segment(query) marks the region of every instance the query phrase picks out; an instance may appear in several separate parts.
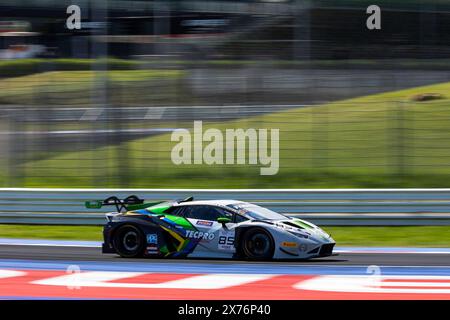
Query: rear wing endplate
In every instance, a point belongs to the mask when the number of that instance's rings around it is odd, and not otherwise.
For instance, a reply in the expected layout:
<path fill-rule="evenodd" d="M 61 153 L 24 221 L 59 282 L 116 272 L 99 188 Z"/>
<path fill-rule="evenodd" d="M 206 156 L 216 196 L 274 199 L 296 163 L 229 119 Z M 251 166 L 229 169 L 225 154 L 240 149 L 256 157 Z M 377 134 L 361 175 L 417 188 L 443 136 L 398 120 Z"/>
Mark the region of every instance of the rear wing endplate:
<path fill-rule="evenodd" d="M 112 205 L 116 206 L 117 212 L 122 212 L 122 210 L 128 211 L 129 210 L 134 210 L 136 206 L 140 206 L 144 204 L 144 200 L 139 198 L 135 195 L 131 195 L 124 199 L 120 199 L 116 196 L 112 196 L 104 200 L 94 200 L 85 202 L 85 207 L 89 209 L 99 209 L 104 206 L 108 206 Z M 148 203 L 148 206 L 152 205 L 152 203 Z"/>

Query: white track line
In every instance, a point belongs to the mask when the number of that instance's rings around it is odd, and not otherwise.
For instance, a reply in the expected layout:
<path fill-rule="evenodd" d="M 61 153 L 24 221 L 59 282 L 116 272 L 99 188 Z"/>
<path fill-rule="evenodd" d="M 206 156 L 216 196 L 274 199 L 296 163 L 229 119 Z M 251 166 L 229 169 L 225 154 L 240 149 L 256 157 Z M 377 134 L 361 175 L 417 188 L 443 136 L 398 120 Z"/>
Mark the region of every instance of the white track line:
<path fill-rule="evenodd" d="M 127 288 L 144 288 L 151 289 L 155 288 L 174 289 L 222 289 L 234 286 L 244 285 L 248 283 L 267 279 L 276 276 L 272 274 L 212 274 L 193 276 L 189 276 L 183 279 L 168 281 L 160 283 L 138 283 L 112 282 L 112 281 L 144 275 L 151 273 L 129 272 L 100 272 L 94 271 L 90 272 L 75 273 L 67 275 L 34 281 L 33 284 L 43 285 L 66 286 L 89 287 Z"/>

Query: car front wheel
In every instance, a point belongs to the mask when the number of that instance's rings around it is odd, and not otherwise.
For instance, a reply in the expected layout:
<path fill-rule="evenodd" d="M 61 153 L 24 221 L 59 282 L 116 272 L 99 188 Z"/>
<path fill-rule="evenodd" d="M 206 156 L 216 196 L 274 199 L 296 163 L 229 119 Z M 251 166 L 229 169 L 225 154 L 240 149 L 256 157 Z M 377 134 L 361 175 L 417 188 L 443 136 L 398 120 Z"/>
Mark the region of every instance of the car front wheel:
<path fill-rule="evenodd" d="M 272 259 L 274 252 L 274 242 L 269 232 L 262 228 L 253 228 L 244 233 L 242 244 L 242 249 L 245 257 L 251 260 L 263 260 Z"/>

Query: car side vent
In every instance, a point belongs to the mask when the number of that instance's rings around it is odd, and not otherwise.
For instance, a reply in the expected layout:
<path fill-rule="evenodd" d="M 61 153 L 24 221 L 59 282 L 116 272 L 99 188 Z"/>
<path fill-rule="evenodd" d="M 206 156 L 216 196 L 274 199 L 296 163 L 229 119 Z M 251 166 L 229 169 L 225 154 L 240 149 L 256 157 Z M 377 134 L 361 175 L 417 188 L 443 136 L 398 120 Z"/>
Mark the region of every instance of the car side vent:
<path fill-rule="evenodd" d="M 291 222 L 287 222 L 283 221 L 282 223 L 290 226 L 295 228 L 304 229 L 303 227 L 298 225 Z"/>

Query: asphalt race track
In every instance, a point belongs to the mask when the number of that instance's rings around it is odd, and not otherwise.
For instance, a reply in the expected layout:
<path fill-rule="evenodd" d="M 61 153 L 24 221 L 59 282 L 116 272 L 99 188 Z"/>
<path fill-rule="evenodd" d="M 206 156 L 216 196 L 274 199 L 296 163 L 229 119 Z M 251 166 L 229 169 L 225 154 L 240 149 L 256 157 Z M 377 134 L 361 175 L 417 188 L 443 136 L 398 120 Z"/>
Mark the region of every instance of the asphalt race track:
<path fill-rule="evenodd" d="M 229 299 L 247 300 L 252 299 L 439 299 L 450 300 L 450 248 L 360 248 L 336 247 L 338 255 L 304 261 L 282 261 L 260 262 L 202 259 L 126 259 L 113 255 L 101 254 L 100 244 L 95 242 L 77 242 L 65 241 L 0 239 L 0 299 Z"/>
<path fill-rule="evenodd" d="M 224 260 L 198 259 L 125 259 L 116 255 L 106 254 L 101 254 L 101 249 L 96 247 L 74 247 L 40 246 L 0 245 L 0 259 L 54 260 L 89 261 L 110 262 L 145 262 L 153 264 L 162 263 L 171 263 L 175 265 L 181 262 L 194 264 L 207 261 L 208 263 L 219 264 L 247 263 L 248 264 L 267 264 L 267 262 L 232 261 Z M 397 252 L 389 253 L 339 253 L 335 256 L 301 261 L 288 261 L 270 262 L 274 266 L 282 266 L 295 264 L 300 265 L 309 265 L 313 264 L 325 266 L 330 265 L 375 265 L 398 266 L 450 266 L 450 254 L 416 253 L 406 253 L 398 254 Z"/>

